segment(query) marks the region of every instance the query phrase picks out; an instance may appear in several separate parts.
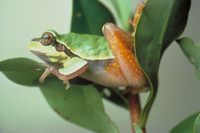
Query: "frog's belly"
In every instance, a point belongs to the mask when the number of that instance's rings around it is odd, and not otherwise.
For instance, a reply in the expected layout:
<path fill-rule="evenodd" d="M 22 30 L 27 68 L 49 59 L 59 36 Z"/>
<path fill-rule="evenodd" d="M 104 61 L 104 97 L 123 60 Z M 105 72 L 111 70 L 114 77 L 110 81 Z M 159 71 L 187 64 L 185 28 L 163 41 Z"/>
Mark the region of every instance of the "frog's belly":
<path fill-rule="evenodd" d="M 128 83 L 125 77 L 117 63 L 114 60 L 110 59 L 111 60 L 97 61 L 88 61 L 88 68 L 80 77 L 84 78 L 95 83 L 105 86 L 110 87 L 124 87 L 128 86 Z"/>

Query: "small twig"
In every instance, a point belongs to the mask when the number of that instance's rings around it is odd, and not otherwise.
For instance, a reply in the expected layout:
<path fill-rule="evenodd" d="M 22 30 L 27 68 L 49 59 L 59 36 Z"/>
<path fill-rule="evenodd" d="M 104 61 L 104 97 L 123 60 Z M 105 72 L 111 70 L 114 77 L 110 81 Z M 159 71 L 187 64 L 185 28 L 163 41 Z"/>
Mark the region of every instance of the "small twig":
<path fill-rule="evenodd" d="M 137 94 L 133 95 L 135 94 L 129 93 L 128 96 L 129 104 L 129 108 L 131 120 L 132 132 L 133 133 L 135 133 L 135 130 L 133 126 L 134 124 L 138 124 L 140 119 L 139 119 L 140 117 L 141 109 L 139 95 Z M 146 133 L 145 127 L 143 130 L 144 133 Z"/>

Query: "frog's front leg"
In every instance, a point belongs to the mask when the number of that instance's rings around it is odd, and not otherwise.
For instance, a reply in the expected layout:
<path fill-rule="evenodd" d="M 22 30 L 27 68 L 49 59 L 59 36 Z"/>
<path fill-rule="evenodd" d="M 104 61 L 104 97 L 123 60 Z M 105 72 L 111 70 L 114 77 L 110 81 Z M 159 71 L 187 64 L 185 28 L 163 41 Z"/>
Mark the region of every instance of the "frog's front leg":
<path fill-rule="evenodd" d="M 50 65 L 44 64 L 46 68 L 45 70 L 40 77 L 39 80 L 40 83 L 43 83 L 47 77 L 48 76 L 51 74 L 55 75 L 59 75 L 59 77 L 63 76 L 61 74 L 60 76 L 56 68 Z"/>
<path fill-rule="evenodd" d="M 43 83 L 47 77 L 48 76 L 51 74 L 52 74 L 58 78 L 63 81 L 63 83 L 67 84 L 69 80 L 74 78 L 80 75 L 84 72 L 85 72 L 88 67 L 87 66 L 87 65 L 84 66 L 78 70 L 70 74 L 66 75 L 63 74 L 59 72 L 59 70 L 55 68 L 56 67 L 50 65 L 46 65 L 46 68 L 42 75 L 40 76 L 39 81 L 41 83 Z"/>
<path fill-rule="evenodd" d="M 48 75 L 52 74 L 59 78 L 61 80 L 65 83 L 68 83 L 69 80 L 80 75 L 84 72 L 85 72 L 88 67 L 87 63 L 88 62 L 84 60 L 77 57 L 73 57 L 73 58 L 66 60 L 66 62 L 64 62 L 62 67 L 60 68 L 55 68 L 55 67 L 50 65 L 46 65 L 46 69 L 45 70 L 41 76 L 39 80 L 39 82 L 44 82 L 44 81 Z"/>

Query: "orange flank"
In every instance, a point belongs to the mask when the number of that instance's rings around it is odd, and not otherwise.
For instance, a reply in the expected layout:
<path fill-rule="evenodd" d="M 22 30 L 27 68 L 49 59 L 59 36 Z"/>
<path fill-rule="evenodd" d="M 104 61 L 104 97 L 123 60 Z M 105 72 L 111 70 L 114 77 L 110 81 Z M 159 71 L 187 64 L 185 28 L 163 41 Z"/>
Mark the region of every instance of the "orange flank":
<path fill-rule="evenodd" d="M 122 72 L 118 63 L 114 61 L 112 62 L 110 62 L 105 65 L 105 71 L 110 74 L 112 75 L 117 76 L 123 77 L 124 76 Z"/>

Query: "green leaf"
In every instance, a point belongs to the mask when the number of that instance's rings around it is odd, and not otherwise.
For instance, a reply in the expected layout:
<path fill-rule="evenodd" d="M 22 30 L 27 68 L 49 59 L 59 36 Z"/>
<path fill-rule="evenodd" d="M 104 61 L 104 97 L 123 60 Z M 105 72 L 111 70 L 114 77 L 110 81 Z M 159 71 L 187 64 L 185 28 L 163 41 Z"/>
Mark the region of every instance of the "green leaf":
<path fill-rule="evenodd" d="M 65 85 L 59 80 L 55 77 L 48 77 L 43 84 L 38 84 L 38 79 L 41 75 L 45 68 L 39 63 L 29 59 L 25 58 L 13 58 L 15 59 L 10 59 L 0 62 L 0 71 L 13 82 L 23 85 L 34 86 L 39 85 L 43 94 L 47 100 L 50 106 L 61 116 L 67 120 L 81 126 L 97 132 L 98 133 L 120 133 L 115 125 L 109 118 L 106 114 L 102 102 L 102 98 L 96 90 L 92 85 L 75 85 L 71 84 L 70 90 L 65 90 Z"/>
<path fill-rule="evenodd" d="M 13 58 L 15 59 L 11 59 L 5 60 L 0 62 L 0 71 L 9 79 L 18 84 L 30 86 L 34 86 L 37 85 L 39 76 L 41 75 L 44 69 L 42 65 L 37 62 L 34 61 L 26 58 Z"/>
<path fill-rule="evenodd" d="M 195 44 L 190 38 L 184 37 L 186 38 L 182 38 L 176 41 L 180 44 L 179 45 L 184 53 L 192 64 L 194 65 L 197 71 L 197 75 L 200 80 L 200 44 Z"/>
<path fill-rule="evenodd" d="M 111 14 L 108 9 L 99 2 L 96 0 L 73 0 L 73 10 L 72 21 L 71 30 L 72 32 L 81 33 L 85 33 L 98 35 L 102 35 L 102 31 L 101 30 L 103 25 L 107 22 L 114 22 L 114 20 Z"/>
<path fill-rule="evenodd" d="M 103 3 L 108 6 L 110 5 L 111 7 L 109 8 L 110 10 L 114 15 L 114 17 L 118 25 L 125 30 L 129 30 L 130 28 L 129 19 L 133 18 L 132 17 L 132 9 L 135 9 L 137 4 L 137 1 L 139 0 L 134 1 L 134 3 L 132 3 L 132 0 L 99 0 Z"/>
<path fill-rule="evenodd" d="M 186 119 L 179 124 L 174 128 L 172 129 L 170 133 L 200 133 L 200 112 L 199 112 L 195 114 Z"/>
<path fill-rule="evenodd" d="M 186 24 L 191 1 L 189 0 L 172 0 L 168 1 L 164 0 L 156 1 L 158 0 L 148 0 L 147 2 L 140 21 L 138 27 L 138 29 L 136 35 L 136 50 L 138 59 L 142 67 L 151 80 L 153 81 L 157 80 L 155 78 L 157 77 L 158 69 L 161 57 L 164 51 L 171 43 L 173 41 L 179 37 L 181 33 L 182 33 L 184 29 Z"/>
<path fill-rule="evenodd" d="M 136 54 L 139 62 L 141 66 L 149 78 L 150 90 L 150 95 L 147 101 L 147 103 L 141 115 L 141 125 L 144 126 L 152 104 L 155 98 L 157 90 L 157 84 L 158 80 L 157 78 L 159 66 L 160 61 L 164 51 L 170 44 L 173 41 L 178 38 L 183 31 L 185 27 L 187 20 L 188 14 L 190 7 L 191 0 L 169 0 L 171 1 L 163 0 L 147 0 L 147 2 L 143 12 L 137 29 L 136 36 Z"/>
<path fill-rule="evenodd" d="M 68 89 L 70 90 L 65 90 L 65 88 L 64 84 L 60 81 L 54 78 L 50 78 L 50 79 L 45 82 L 45 83 L 40 85 L 41 90 L 46 99 L 51 107 L 61 116 L 66 120 L 81 126 L 88 129 L 92 130 L 98 133 L 119 133 L 118 129 L 116 127 L 106 114 L 102 103 L 102 99 L 101 97 L 94 87 L 90 85 L 84 86 L 73 85 Z"/>

